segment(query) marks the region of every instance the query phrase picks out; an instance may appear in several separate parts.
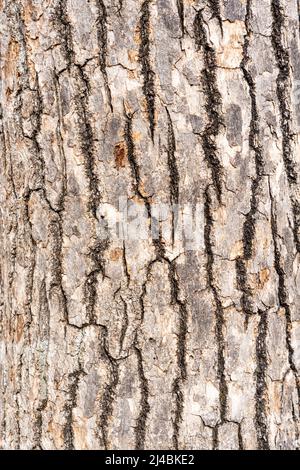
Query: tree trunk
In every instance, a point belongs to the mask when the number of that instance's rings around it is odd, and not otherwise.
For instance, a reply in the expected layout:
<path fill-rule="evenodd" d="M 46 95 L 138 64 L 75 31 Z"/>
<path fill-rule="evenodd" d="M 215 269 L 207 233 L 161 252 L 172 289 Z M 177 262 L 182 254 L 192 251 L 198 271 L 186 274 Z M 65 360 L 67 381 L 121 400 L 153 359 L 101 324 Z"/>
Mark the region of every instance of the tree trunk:
<path fill-rule="evenodd" d="M 295 449 L 299 448 L 300 370 L 300 203 L 299 199 L 300 103 L 299 9 L 297 0 L 1 0 L 1 64 L 2 82 L 0 195 L 1 201 L 1 290 L 0 397 L 1 449 Z"/>

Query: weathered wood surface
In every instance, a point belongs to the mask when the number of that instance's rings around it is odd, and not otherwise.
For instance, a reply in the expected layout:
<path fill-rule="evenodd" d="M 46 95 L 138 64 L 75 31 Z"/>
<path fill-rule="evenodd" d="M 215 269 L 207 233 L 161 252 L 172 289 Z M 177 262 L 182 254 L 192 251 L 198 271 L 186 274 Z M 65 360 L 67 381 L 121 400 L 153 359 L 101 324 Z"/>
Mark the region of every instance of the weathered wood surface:
<path fill-rule="evenodd" d="M 300 365 L 300 202 L 299 198 L 300 158 L 300 92 L 299 9 L 297 0 L 1 0 L 1 85 L 0 248 L 1 261 L 0 292 L 0 447 L 6 449 L 140 449 L 295 449 L 299 447 Z M 136 202 L 149 212 L 154 203 L 199 204 L 201 225 L 198 249 L 189 250 L 182 241 L 174 244 L 170 240 L 116 240 L 101 223 L 110 208 L 117 208 L 120 196 Z"/>

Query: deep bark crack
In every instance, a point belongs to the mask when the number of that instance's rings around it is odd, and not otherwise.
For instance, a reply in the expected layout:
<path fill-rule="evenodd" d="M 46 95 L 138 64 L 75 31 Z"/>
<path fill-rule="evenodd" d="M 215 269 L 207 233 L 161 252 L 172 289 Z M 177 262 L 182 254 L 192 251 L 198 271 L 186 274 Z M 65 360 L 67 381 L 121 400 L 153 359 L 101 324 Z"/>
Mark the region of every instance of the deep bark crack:
<path fill-rule="evenodd" d="M 152 69 L 150 55 L 150 4 L 152 0 L 145 0 L 142 5 L 141 9 L 141 13 L 139 26 L 140 30 L 140 37 L 141 41 L 139 51 L 139 58 L 141 65 L 141 71 L 144 79 L 143 90 L 147 105 L 147 111 L 152 141 L 154 141 L 155 121 L 155 74 Z"/>
<path fill-rule="evenodd" d="M 296 170 L 296 165 L 293 156 L 293 147 L 294 136 L 291 127 L 292 113 L 290 107 L 291 98 L 290 69 L 290 58 L 288 50 L 284 45 L 282 37 L 285 25 L 285 19 L 280 0 L 271 0 L 271 9 L 273 21 L 272 24 L 272 44 L 278 69 L 277 84 L 277 96 L 279 104 L 280 118 L 280 122 L 282 134 L 282 148 L 283 160 L 290 189 L 290 197 L 293 216 L 293 230 L 294 240 L 297 252 L 300 253 L 300 238 L 299 234 L 300 228 L 300 209 L 299 202 L 295 188 L 298 182 L 298 176 Z"/>
<path fill-rule="evenodd" d="M 256 340 L 256 368 L 255 375 L 256 379 L 255 408 L 255 416 L 257 440 L 259 450 L 269 450 L 268 424 L 267 423 L 267 364 L 267 347 L 266 342 L 268 330 L 268 311 L 258 311 L 260 319 L 258 327 L 258 334 Z"/>
<path fill-rule="evenodd" d="M 220 415 L 221 425 L 226 419 L 226 415 L 228 394 L 228 390 L 225 373 L 225 359 L 224 354 L 225 350 L 224 331 L 225 322 L 223 309 L 222 305 L 215 282 L 213 270 L 214 268 L 214 257 L 211 238 L 212 236 L 213 223 L 212 208 L 212 201 L 209 188 L 209 185 L 205 191 L 204 213 L 205 219 L 204 233 L 205 249 L 207 257 L 207 261 L 206 265 L 208 285 L 213 295 L 215 306 L 215 313 L 216 325 L 215 329 L 217 342 L 217 368 L 219 383 L 219 395 Z"/>
<path fill-rule="evenodd" d="M 103 0 L 96 0 L 96 3 L 98 12 L 98 16 L 96 21 L 98 41 L 99 45 L 99 61 L 100 67 L 103 77 L 108 101 L 111 112 L 113 112 L 112 97 L 108 79 L 107 70 L 107 12 L 105 4 Z"/>
<path fill-rule="evenodd" d="M 208 122 L 201 137 L 205 158 L 210 168 L 217 196 L 219 202 L 221 202 L 222 192 L 222 177 L 223 169 L 218 155 L 218 151 L 216 141 L 218 135 L 223 124 L 221 109 L 222 104 L 221 95 L 218 88 L 216 72 L 217 68 L 216 55 L 214 49 L 210 46 L 204 24 L 203 14 L 200 9 L 195 16 L 194 25 L 194 32 L 196 45 L 198 49 L 203 51 L 204 67 L 201 71 L 203 87 L 206 97 L 205 109 L 207 114 Z"/>

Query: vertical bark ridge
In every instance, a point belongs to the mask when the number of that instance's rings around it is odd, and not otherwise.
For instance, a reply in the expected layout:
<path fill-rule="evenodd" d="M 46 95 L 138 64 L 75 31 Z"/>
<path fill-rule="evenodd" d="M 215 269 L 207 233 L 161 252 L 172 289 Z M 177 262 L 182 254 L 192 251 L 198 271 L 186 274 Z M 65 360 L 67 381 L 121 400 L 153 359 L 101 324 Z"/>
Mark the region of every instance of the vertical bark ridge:
<path fill-rule="evenodd" d="M 136 158 L 135 151 L 135 146 L 133 138 L 132 127 L 133 115 L 129 113 L 125 113 L 125 124 L 124 133 L 126 145 L 127 155 L 128 160 L 130 165 L 133 182 L 133 188 L 136 195 L 138 197 L 144 201 L 145 207 L 147 211 L 149 218 L 151 214 L 151 208 L 149 198 L 143 195 L 140 188 L 141 182 L 140 168 Z"/>
<path fill-rule="evenodd" d="M 251 8 L 252 0 L 248 0 L 245 22 L 247 33 L 244 44 L 243 51 L 243 58 L 241 66 L 245 80 L 248 86 L 251 102 L 251 117 L 249 137 L 249 147 L 254 152 L 255 162 L 255 169 L 256 173 L 251 186 L 251 194 L 250 211 L 247 213 L 245 222 L 243 228 L 243 238 L 244 258 L 248 260 L 252 257 L 254 234 L 255 236 L 255 218 L 258 208 L 259 199 L 258 198 L 260 188 L 260 184 L 263 176 L 264 163 L 262 150 L 260 142 L 259 119 L 256 96 L 256 88 L 255 83 L 250 73 L 247 69 L 247 66 L 250 59 L 248 53 L 250 37 L 252 30 L 250 22 L 251 16 Z"/>
<path fill-rule="evenodd" d="M 150 410 L 149 401 L 149 390 L 148 381 L 145 375 L 144 370 L 142 353 L 135 343 L 134 348 L 138 363 L 138 372 L 140 384 L 141 399 L 140 400 L 140 410 L 136 425 L 135 432 L 135 446 L 136 450 L 144 449 L 145 438 L 146 434 L 146 426 L 148 415 Z"/>
<path fill-rule="evenodd" d="M 69 385 L 68 393 L 68 397 L 66 401 L 64 406 L 65 418 L 65 423 L 63 431 L 64 443 L 66 450 L 72 450 L 75 448 L 74 445 L 73 417 L 73 410 L 76 406 L 77 400 L 77 395 L 79 383 L 81 376 L 85 374 L 79 363 L 79 368 L 74 371 L 68 375 Z"/>
<path fill-rule="evenodd" d="M 204 232 L 205 249 L 207 258 L 206 266 L 208 286 L 213 296 L 215 304 L 215 316 L 216 324 L 215 328 L 217 343 L 217 368 L 219 383 L 219 394 L 220 416 L 221 424 L 225 422 L 226 417 L 228 394 L 228 390 L 225 373 L 225 359 L 224 355 L 225 351 L 224 336 L 224 331 L 223 331 L 225 324 L 224 314 L 222 305 L 215 282 L 214 275 L 214 257 L 212 245 L 213 216 L 212 215 L 212 201 L 209 188 L 208 186 L 205 191 L 204 214 L 205 219 Z"/>
<path fill-rule="evenodd" d="M 48 389 L 46 384 L 45 395 L 41 383 L 45 378 L 48 371 L 47 359 L 48 355 L 50 334 L 50 312 L 47 294 L 45 278 L 43 280 L 40 288 L 39 299 L 39 346 L 37 349 L 40 356 L 39 362 L 42 367 L 39 378 L 40 383 L 39 385 L 39 390 L 38 405 L 35 414 L 35 421 L 33 426 L 34 432 L 34 448 L 42 449 L 42 445 L 41 441 L 42 437 L 43 413 L 47 406 L 48 402 Z M 41 364 L 43 358 L 45 364 Z M 44 358 L 42 357 L 44 352 Z"/>
<path fill-rule="evenodd" d="M 201 137 L 205 158 L 211 170 L 213 182 L 219 202 L 221 202 L 222 192 L 222 177 L 223 169 L 218 156 L 218 151 L 216 143 L 216 139 L 223 124 L 223 119 L 221 113 L 221 95 L 218 88 L 216 73 L 216 58 L 214 49 L 209 44 L 204 24 L 203 14 L 200 9 L 195 16 L 194 25 L 195 42 L 198 49 L 203 51 L 204 63 L 204 67 L 201 73 L 204 91 L 206 96 L 206 101 L 205 108 L 208 120 L 206 127 Z"/>
<path fill-rule="evenodd" d="M 290 368 L 294 376 L 297 390 L 298 400 L 298 413 L 300 417 L 300 382 L 295 361 L 295 352 L 293 348 L 291 335 L 292 331 L 292 323 L 290 306 L 288 302 L 288 295 L 286 287 L 285 273 L 278 240 L 279 236 L 277 226 L 277 219 L 275 213 L 274 201 L 271 190 L 270 183 L 269 181 L 269 188 L 271 203 L 271 227 L 274 251 L 274 267 L 278 277 L 278 298 L 280 307 L 284 310 L 285 314 L 286 328 L 286 345 L 288 356 L 288 360 Z"/>
<path fill-rule="evenodd" d="M 238 423 L 238 436 L 239 450 L 244 450 L 244 445 L 242 432 L 242 428 L 241 423 Z"/>
<path fill-rule="evenodd" d="M 251 116 L 249 136 L 249 148 L 253 151 L 255 160 L 255 176 L 252 181 L 251 188 L 250 211 L 246 214 L 243 226 L 243 257 L 236 260 L 236 267 L 238 288 L 242 293 L 241 304 L 246 316 L 245 321 L 245 325 L 247 328 L 249 317 L 253 312 L 252 297 L 252 292 L 248 283 L 248 279 L 246 261 L 252 259 L 253 249 L 253 243 L 255 235 L 255 229 L 256 215 L 258 210 L 260 186 L 263 177 L 264 163 L 263 154 L 260 142 L 259 118 L 256 95 L 256 86 L 252 76 L 247 68 L 250 59 L 248 53 L 250 42 L 250 37 L 252 33 L 251 21 L 252 11 L 251 13 L 252 0 L 247 0 L 245 21 L 246 33 L 243 48 L 243 58 L 241 64 L 243 75 L 248 87 L 251 103 Z"/>
<path fill-rule="evenodd" d="M 24 341 L 30 341 L 26 335 L 29 331 L 33 317 L 32 312 L 33 289 L 34 283 L 34 276 L 36 261 L 37 246 L 32 234 L 32 225 L 30 220 L 29 207 L 30 196 L 34 190 L 41 190 L 48 205 L 50 204 L 47 198 L 45 188 L 45 182 L 44 163 L 38 139 L 41 129 L 41 117 L 43 110 L 43 106 L 42 99 L 39 87 L 39 80 L 36 72 L 34 87 L 32 90 L 29 77 L 28 56 L 24 21 L 21 12 L 21 6 L 16 2 L 8 5 L 13 17 L 13 27 L 16 39 L 20 47 L 18 75 L 16 79 L 17 83 L 17 93 L 15 96 L 15 105 L 16 119 L 19 129 L 26 144 L 32 149 L 32 153 L 35 159 L 35 169 L 33 185 L 34 189 L 24 188 L 23 197 L 24 204 L 23 208 L 25 219 L 29 229 L 29 235 L 31 243 L 30 250 L 30 264 L 28 272 L 26 274 L 25 288 L 26 296 L 26 311 L 28 307 L 28 317 L 24 326 Z M 34 104 L 32 113 L 30 117 L 33 125 L 32 130 L 28 135 L 24 132 L 22 116 L 23 99 L 23 94 L 25 90 L 29 90 L 33 92 L 34 96 Z M 20 448 L 21 444 L 20 423 L 20 415 L 19 396 L 21 392 L 23 361 L 24 345 L 19 355 L 17 370 L 16 411 L 17 432 L 16 439 L 16 448 Z"/>
<path fill-rule="evenodd" d="M 266 341 L 268 330 L 267 315 L 268 315 L 267 311 L 258 311 L 260 319 L 258 327 L 258 334 L 256 340 L 256 369 L 255 374 L 256 378 L 255 409 L 255 417 L 257 438 L 258 448 L 261 450 L 269 450 L 269 443 L 267 419 L 267 348 Z"/>
<path fill-rule="evenodd" d="M 109 363 L 111 372 L 109 382 L 106 384 L 101 402 L 101 408 L 102 412 L 99 420 L 99 424 L 101 431 L 102 443 L 106 451 L 109 447 L 108 434 L 109 421 L 112 415 L 115 396 L 116 388 L 119 382 L 119 366 L 117 362 L 110 354 L 106 344 L 107 330 L 108 329 L 104 328 L 103 333 L 103 349 L 105 358 Z"/>
<path fill-rule="evenodd" d="M 107 69 L 107 12 L 105 4 L 103 0 L 96 0 L 96 3 L 98 12 L 98 16 L 96 21 L 97 29 L 97 33 L 100 52 L 99 53 L 99 61 L 101 72 L 103 76 L 107 96 L 109 105 L 111 112 L 113 112 L 112 97 L 110 88 L 108 80 Z M 121 4 L 119 12 L 122 6 Z"/>
<path fill-rule="evenodd" d="M 182 0 L 177 0 L 177 9 L 180 22 L 182 38 L 184 37 L 185 21 L 184 3 L 184 1 Z"/>
<path fill-rule="evenodd" d="M 178 444 L 180 425 L 182 418 L 184 403 L 184 396 L 181 387 L 187 376 L 186 351 L 186 345 L 188 330 L 187 322 L 188 320 L 188 313 L 186 303 L 180 299 L 180 291 L 175 262 L 168 262 L 169 268 L 169 275 L 171 290 L 171 303 L 178 306 L 179 312 L 179 329 L 177 338 L 177 356 L 178 374 L 173 383 L 173 393 L 175 397 L 175 418 L 173 424 L 173 442 L 175 449 L 178 449 Z"/>
<path fill-rule="evenodd" d="M 124 308 L 123 313 L 123 318 L 121 330 L 120 334 L 119 349 L 119 353 L 120 355 L 123 349 L 126 335 L 126 334 L 129 324 L 128 309 L 126 301 L 124 300 L 122 296 L 120 296 Z"/>
<path fill-rule="evenodd" d="M 87 276 L 84 287 L 86 308 L 87 310 L 87 315 L 89 324 L 96 324 L 96 317 L 95 310 L 97 298 L 97 293 L 98 277 L 101 273 L 103 279 L 106 276 L 105 271 L 105 252 L 108 248 L 110 244 L 108 237 L 98 241 L 91 247 L 89 252 L 89 256 L 92 261 L 94 267 L 90 273 Z"/>
<path fill-rule="evenodd" d="M 208 3 L 212 12 L 214 18 L 216 18 L 219 24 L 220 29 L 223 36 L 223 27 L 221 15 L 220 0 L 208 0 Z"/>
<path fill-rule="evenodd" d="M 146 100 L 148 117 L 152 141 L 154 141 L 155 121 L 155 74 L 151 67 L 150 48 L 150 4 L 152 0 L 144 0 L 141 9 L 141 13 L 139 25 L 140 31 L 140 39 L 141 41 L 139 51 L 139 58 L 141 65 L 141 70 L 144 82 L 143 85 L 143 92 Z"/>
<path fill-rule="evenodd" d="M 293 146 L 294 136 L 291 127 L 291 111 L 290 106 L 291 96 L 290 73 L 290 58 L 288 50 L 284 45 L 282 37 L 284 29 L 285 20 L 280 0 L 271 0 L 271 9 L 273 21 L 272 24 L 272 44 L 274 51 L 278 69 L 277 84 L 277 95 L 279 106 L 282 136 L 282 155 L 290 190 L 290 195 L 293 217 L 293 230 L 294 240 L 297 252 L 300 253 L 300 239 L 299 235 L 300 225 L 300 206 L 296 191 L 296 186 L 298 182 L 298 177 L 295 162 L 293 158 Z"/>
<path fill-rule="evenodd" d="M 169 173 L 170 183 L 170 202 L 173 207 L 172 216 L 172 241 L 174 245 L 175 229 L 175 220 L 178 202 L 179 202 L 179 182 L 180 180 L 175 153 L 176 149 L 176 142 L 175 137 L 172 120 L 169 112 L 167 108 L 166 108 L 168 120 L 168 145 L 167 152 Z"/>
<path fill-rule="evenodd" d="M 53 15 L 53 19 L 54 23 L 58 24 L 61 39 L 62 39 L 64 48 L 65 56 L 68 68 L 74 63 L 74 55 L 72 37 L 71 29 L 71 25 L 68 19 L 67 8 L 67 0 L 58 0 L 55 10 L 55 14 Z"/>
<path fill-rule="evenodd" d="M 170 200 L 171 204 L 178 204 L 179 196 L 179 174 L 176 159 L 175 153 L 176 149 L 176 142 L 175 137 L 172 120 L 169 112 L 167 108 L 166 108 L 168 119 L 168 147 L 167 151 L 169 172 L 170 182 Z"/>
<path fill-rule="evenodd" d="M 98 223 L 97 210 L 101 197 L 99 188 L 100 184 L 95 168 L 96 164 L 93 131 L 88 114 L 88 102 L 90 87 L 89 80 L 81 66 L 75 63 L 72 34 L 72 27 L 68 18 L 67 5 L 65 0 L 60 0 L 57 6 L 56 12 L 60 22 L 61 31 L 63 39 L 64 49 L 70 75 L 77 79 L 79 85 L 75 97 L 75 103 L 79 121 L 78 130 L 82 153 L 84 157 L 84 166 L 89 188 L 89 195 L 88 208 L 95 222 Z M 89 256 L 93 264 L 93 269 L 87 276 L 84 286 L 84 294 L 88 320 L 91 325 L 96 323 L 94 308 L 95 310 L 98 278 L 98 274 L 102 273 L 103 278 L 105 274 L 104 260 L 103 256 L 110 243 L 107 237 L 102 240 L 98 240 L 90 247 Z M 67 300 L 64 293 L 63 298 L 64 309 L 66 313 L 68 323 L 70 324 L 67 312 Z"/>
<path fill-rule="evenodd" d="M 54 226 L 54 230 L 52 231 L 54 235 L 53 239 L 54 253 L 57 255 L 53 261 L 53 273 L 49 289 L 51 294 L 52 290 L 56 288 L 59 290 L 62 309 L 65 321 L 69 324 L 69 318 L 67 297 L 63 287 L 62 279 L 63 245 L 63 229 L 65 206 L 65 200 L 67 192 L 67 177 L 66 158 L 64 150 L 64 144 L 62 134 L 63 118 L 59 90 L 59 80 L 55 73 L 53 79 L 56 103 L 58 120 L 56 134 L 62 165 L 62 184 L 61 193 L 58 202 L 58 211 L 57 209 L 58 218 L 57 227 Z"/>

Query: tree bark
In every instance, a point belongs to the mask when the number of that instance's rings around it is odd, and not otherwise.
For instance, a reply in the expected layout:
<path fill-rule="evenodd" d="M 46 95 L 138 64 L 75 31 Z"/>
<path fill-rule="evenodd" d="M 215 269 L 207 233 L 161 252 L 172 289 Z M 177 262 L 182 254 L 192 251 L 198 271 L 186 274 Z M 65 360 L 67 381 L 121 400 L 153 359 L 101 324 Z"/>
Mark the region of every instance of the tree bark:
<path fill-rule="evenodd" d="M 4 449 L 299 449 L 300 376 L 300 202 L 299 198 L 300 104 L 299 6 L 297 0 L 8 0 L 1 0 L 1 195 L 0 410 L 0 447 Z M 108 221 L 110 214 L 120 214 L 120 197 L 127 204 L 140 207 L 146 218 L 146 236 L 139 238 L 139 226 L 125 236 L 113 236 Z M 186 238 L 174 239 L 175 215 L 167 211 L 166 220 L 153 216 L 154 206 L 178 207 L 181 214 L 197 208 L 197 243 L 191 247 Z M 169 238 L 162 230 L 164 222 L 169 226 Z"/>

